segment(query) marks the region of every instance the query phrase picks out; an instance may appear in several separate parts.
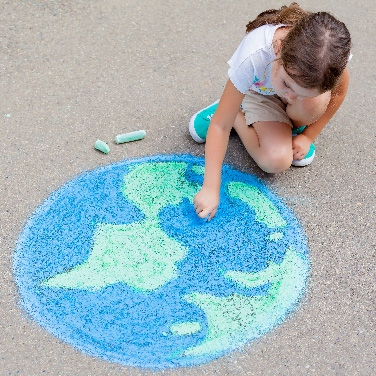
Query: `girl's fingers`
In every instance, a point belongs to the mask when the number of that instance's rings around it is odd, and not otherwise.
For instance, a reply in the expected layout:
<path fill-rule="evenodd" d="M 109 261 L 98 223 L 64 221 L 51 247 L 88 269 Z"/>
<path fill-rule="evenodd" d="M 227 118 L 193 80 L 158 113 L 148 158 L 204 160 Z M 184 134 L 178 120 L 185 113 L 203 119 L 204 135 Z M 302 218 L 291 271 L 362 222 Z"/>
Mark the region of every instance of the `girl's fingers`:
<path fill-rule="evenodd" d="M 208 217 L 208 222 L 216 215 L 217 209 L 214 209 L 210 214 L 209 219 Z"/>
<path fill-rule="evenodd" d="M 200 216 L 202 215 L 200 214 L 204 211 L 203 208 L 199 205 L 197 205 L 197 207 L 195 209 L 197 215 Z"/>
<path fill-rule="evenodd" d="M 195 211 L 196 210 L 197 212 L 197 210 L 200 206 L 199 203 L 198 203 L 194 201 L 193 203 Z"/>
<path fill-rule="evenodd" d="M 194 209 L 199 218 L 203 219 L 207 219 L 209 221 L 216 215 L 217 207 L 214 207 L 214 209 L 210 207 L 206 207 L 206 205 L 198 203 L 194 198 L 193 203 Z"/>
<path fill-rule="evenodd" d="M 212 210 L 208 209 L 206 209 L 200 212 L 198 215 L 201 219 L 207 219 L 208 223 L 216 214 L 217 210 L 217 208 L 216 208 Z"/>
<path fill-rule="evenodd" d="M 199 213 L 196 212 L 201 219 L 203 219 L 207 217 L 210 213 L 210 211 L 206 209 L 207 210 L 203 210 Z"/>
<path fill-rule="evenodd" d="M 305 156 L 301 153 L 297 152 L 293 154 L 293 159 L 296 160 L 300 160 Z"/>

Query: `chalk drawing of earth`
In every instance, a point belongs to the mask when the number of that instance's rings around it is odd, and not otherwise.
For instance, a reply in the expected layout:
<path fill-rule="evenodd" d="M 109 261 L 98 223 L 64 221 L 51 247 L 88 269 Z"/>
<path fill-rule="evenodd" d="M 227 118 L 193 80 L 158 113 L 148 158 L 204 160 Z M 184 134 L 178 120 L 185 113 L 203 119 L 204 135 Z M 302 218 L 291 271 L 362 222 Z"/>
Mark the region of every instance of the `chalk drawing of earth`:
<path fill-rule="evenodd" d="M 203 183 L 204 159 L 190 156 L 160 155 L 117 163 L 83 174 L 65 185 L 50 196 L 29 219 L 19 239 L 14 259 L 14 271 L 23 307 L 32 318 L 51 333 L 87 354 L 126 365 L 155 368 L 166 368 L 188 366 L 204 363 L 240 347 L 272 329 L 294 310 L 303 293 L 309 268 L 307 243 L 297 220 L 288 208 L 257 179 L 227 166 L 223 166 L 220 208 L 212 221 L 206 222 L 196 216 L 191 202 Z"/>

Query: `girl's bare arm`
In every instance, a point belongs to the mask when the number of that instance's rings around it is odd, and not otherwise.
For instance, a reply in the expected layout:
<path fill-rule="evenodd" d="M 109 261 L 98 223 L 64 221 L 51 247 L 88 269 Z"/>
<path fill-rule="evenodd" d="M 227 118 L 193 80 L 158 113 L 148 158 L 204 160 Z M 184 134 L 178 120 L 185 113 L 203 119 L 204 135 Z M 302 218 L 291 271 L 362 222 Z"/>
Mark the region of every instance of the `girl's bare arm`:
<path fill-rule="evenodd" d="M 229 79 L 220 100 L 216 111 L 211 120 L 206 140 L 205 153 L 205 173 L 203 187 L 196 195 L 194 199 L 194 206 L 198 217 L 205 218 L 210 214 L 209 220 L 215 215 L 218 207 L 221 181 L 221 171 L 222 165 L 227 148 L 229 136 L 232 127 L 241 105 L 244 98 L 244 94 L 240 93 L 235 87 Z"/>

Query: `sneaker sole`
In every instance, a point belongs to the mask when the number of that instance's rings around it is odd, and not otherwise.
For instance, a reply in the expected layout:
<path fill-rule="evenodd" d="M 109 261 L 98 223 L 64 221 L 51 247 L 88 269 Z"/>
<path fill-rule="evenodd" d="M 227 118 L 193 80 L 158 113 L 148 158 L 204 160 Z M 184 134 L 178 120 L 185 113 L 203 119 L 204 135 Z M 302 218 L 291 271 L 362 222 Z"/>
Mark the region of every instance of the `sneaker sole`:
<path fill-rule="evenodd" d="M 293 160 L 291 165 L 294 166 L 303 167 L 309 165 L 313 160 L 315 156 L 315 151 L 313 151 L 313 153 L 309 158 L 305 158 L 301 160 Z"/>
<path fill-rule="evenodd" d="M 217 100 L 205 108 L 195 113 L 191 118 L 189 124 L 189 131 L 192 137 L 196 142 L 200 143 L 204 143 L 206 140 L 201 138 L 196 132 L 195 128 L 194 127 L 194 122 L 196 118 L 199 113 L 218 103 L 220 101 L 218 100 Z"/>

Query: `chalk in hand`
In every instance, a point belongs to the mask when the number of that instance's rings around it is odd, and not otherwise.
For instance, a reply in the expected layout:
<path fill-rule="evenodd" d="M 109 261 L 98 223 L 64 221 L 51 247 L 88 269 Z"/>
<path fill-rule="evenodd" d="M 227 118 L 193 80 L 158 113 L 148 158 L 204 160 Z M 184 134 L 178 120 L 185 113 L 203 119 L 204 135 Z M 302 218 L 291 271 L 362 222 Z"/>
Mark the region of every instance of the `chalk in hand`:
<path fill-rule="evenodd" d="M 123 143 L 140 140 L 142 139 L 146 136 L 146 132 L 143 130 L 137 130 L 139 131 L 130 132 L 125 134 L 117 135 L 115 138 L 116 143 L 118 144 Z"/>
<path fill-rule="evenodd" d="M 108 154 L 110 150 L 109 146 L 104 142 L 98 139 L 95 144 L 95 148 L 100 151 L 106 154 Z"/>

